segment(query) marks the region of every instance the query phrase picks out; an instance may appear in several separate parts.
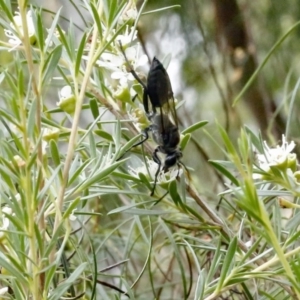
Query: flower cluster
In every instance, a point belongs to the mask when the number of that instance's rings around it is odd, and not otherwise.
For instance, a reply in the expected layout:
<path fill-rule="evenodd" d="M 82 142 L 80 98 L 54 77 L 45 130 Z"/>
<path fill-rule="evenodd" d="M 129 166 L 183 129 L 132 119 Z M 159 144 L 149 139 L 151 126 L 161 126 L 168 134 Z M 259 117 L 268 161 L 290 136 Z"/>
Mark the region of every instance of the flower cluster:
<path fill-rule="evenodd" d="M 124 34 L 117 36 L 113 43 L 113 47 L 111 52 L 105 51 L 96 63 L 100 67 L 104 69 L 108 75 L 106 79 L 109 87 L 113 92 L 113 96 L 117 99 L 124 102 L 130 102 L 135 92 L 132 88 L 135 80 L 132 74 L 128 70 L 128 66 L 126 61 L 124 55 L 121 50 L 120 45 L 122 45 L 126 56 L 133 69 L 138 73 L 140 68 L 147 64 L 148 60 L 146 55 L 140 55 L 140 48 L 139 44 L 129 46 L 130 42 L 135 41 L 136 37 L 136 31 L 132 29 L 126 29 Z M 145 77 L 140 75 L 138 76 Z"/>
<path fill-rule="evenodd" d="M 12 30 L 4 29 L 5 35 L 9 38 L 8 43 L 12 45 L 14 47 L 10 50 L 12 50 L 21 45 L 22 43 L 22 39 L 24 35 L 24 32 L 21 17 L 19 12 L 16 12 L 14 17 L 13 18 L 14 22 L 9 23 Z M 32 17 L 32 13 L 30 9 L 27 13 L 26 17 L 28 32 L 30 43 L 33 44 L 36 42 L 36 34 L 34 25 Z"/>
<path fill-rule="evenodd" d="M 135 79 L 128 69 L 128 64 L 125 59 L 124 52 L 132 68 L 143 78 L 143 74 L 139 74 L 143 66 L 147 64 L 148 60 L 147 55 L 141 55 L 140 46 L 136 41 L 137 39 L 137 31 L 135 27 L 130 25 L 130 20 L 134 21 L 137 16 L 137 11 L 134 3 L 132 5 L 126 8 L 121 16 L 120 16 L 118 24 L 116 28 L 112 30 L 107 28 L 102 23 L 103 29 L 103 35 L 106 36 L 106 40 L 110 45 L 95 63 L 103 70 L 105 77 L 105 84 L 112 92 L 114 98 L 123 102 L 131 102 L 132 97 L 137 93 L 132 89 Z M 83 59 L 87 60 L 88 56 L 83 56 Z M 118 35 L 115 33 L 122 29 Z M 88 50 L 89 46 L 88 44 L 86 50 Z M 126 22 L 127 25 L 122 25 Z"/>
<path fill-rule="evenodd" d="M 297 158 L 295 153 L 292 152 L 296 146 L 294 142 L 295 141 L 287 142 L 286 137 L 282 134 L 282 146 L 277 145 L 275 148 L 270 148 L 264 140 L 264 153 L 256 155 L 256 159 L 258 164 L 259 169 L 254 171 L 254 178 L 268 178 L 279 172 L 296 172 L 297 166 Z"/>
<path fill-rule="evenodd" d="M 133 167 L 129 166 L 129 173 L 135 177 L 139 178 L 140 173 L 145 175 L 147 174 L 148 179 L 154 181 L 155 179 L 155 175 L 157 171 L 159 165 L 152 160 L 147 157 L 146 158 L 146 164 L 142 164 L 141 166 L 136 168 L 131 168 Z M 168 188 L 168 184 L 182 174 L 183 170 L 182 169 L 178 169 L 178 166 L 175 166 L 171 168 L 166 172 L 162 172 L 164 171 L 159 172 L 157 179 L 157 183 L 161 186 L 165 188 Z"/>
<path fill-rule="evenodd" d="M 139 132 L 140 132 L 143 130 L 144 130 L 150 126 L 150 123 L 148 118 L 147 118 L 145 113 L 144 110 L 140 109 L 141 108 L 137 108 L 130 112 L 128 112 L 129 117 L 133 122 L 134 125 Z"/>

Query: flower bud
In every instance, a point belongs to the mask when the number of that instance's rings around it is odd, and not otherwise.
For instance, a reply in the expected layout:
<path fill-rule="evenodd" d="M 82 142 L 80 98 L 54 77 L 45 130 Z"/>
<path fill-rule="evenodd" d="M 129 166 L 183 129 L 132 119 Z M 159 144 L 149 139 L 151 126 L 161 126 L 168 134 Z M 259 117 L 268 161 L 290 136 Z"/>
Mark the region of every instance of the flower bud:
<path fill-rule="evenodd" d="M 76 100 L 75 95 L 74 95 L 70 86 L 64 86 L 61 90 L 59 96 L 60 100 L 57 104 L 63 111 L 69 114 L 73 114 L 75 111 L 76 104 Z"/>
<path fill-rule="evenodd" d="M 59 130 L 58 128 L 54 128 L 50 129 L 51 128 L 45 128 L 44 132 L 43 133 L 43 137 L 42 137 L 44 141 L 49 142 L 50 140 L 54 140 L 57 141 L 59 136 Z"/>
<path fill-rule="evenodd" d="M 138 124 L 140 129 L 143 130 L 149 127 L 150 125 L 150 123 L 143 110 L 136 108 L 132 114 L 133 117 Z"/>
<path fill-rule="evenodd" d="M 131 101 L 131 97 L 130 92 L 128 86 L 129 85 L 118 85 L 117 89 L 113 94 L 114 97 L 118 100 L 125 103 L 125 102 L 130 103 Z"/>

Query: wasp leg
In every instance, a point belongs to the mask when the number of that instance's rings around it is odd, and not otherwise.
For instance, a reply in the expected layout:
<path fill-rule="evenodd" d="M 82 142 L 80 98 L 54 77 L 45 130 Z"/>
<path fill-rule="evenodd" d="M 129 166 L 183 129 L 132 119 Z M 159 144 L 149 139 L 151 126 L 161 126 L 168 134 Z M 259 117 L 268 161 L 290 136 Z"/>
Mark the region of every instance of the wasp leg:
<path fill-rule="evenodd" d="M 127 151 L 128 152 L 134 147 L 136 147 L 142 144 L 146 141 L 147 141 L 149 137 L 149 133 L 148 133 L 150 129 L 151 128 L 147 128 L 142 132 L 143 136 L 143 139 L 139 142 L 133 145 L 121 155 L 122 156 L 118 158 L 117 161 L 118 161 L 123 158 L 126 153 L 127 155 Z"/>
<path fill-rule="evenodd" d="M 144 88 L 143 99 L 143 103 L 145 111 L 147 116 L 150 114 L 149 110 L 148 99 L 148 93 L 146 88 Z M 156 111 L 154 107 L 153 108 L 153 113 L 157 112 Z"/>
<path fill-rule="evenodd" d="M 138 94 L 135 94 L 132 99 L 132 101 L 133 103 L 138 96 Z"/>
<path fill-rule="evenodd" d="M 131 148 L 136 147 L 142 144 L 149 139 L 149 133 L 150 127 L 147 128 L 142 131 L 143 137 L 143 139 L 139 142 L 135 144 L 128 150 L 126 152 L 130 150 Z"/>
<path fill-rule="evenodd" d="M 155 174 L 155 178 L 153 187 L 150 195 L 153 196 L 157 182 L 158 175 L 160 171 L 161 167 L 161 161 L 156 153 L 160 151 L 160 147 L 158 147 L 154 150 L 153 154 L 153 158 L 154 162 L 156 162 L 158 164 L 158 168 Z"/>

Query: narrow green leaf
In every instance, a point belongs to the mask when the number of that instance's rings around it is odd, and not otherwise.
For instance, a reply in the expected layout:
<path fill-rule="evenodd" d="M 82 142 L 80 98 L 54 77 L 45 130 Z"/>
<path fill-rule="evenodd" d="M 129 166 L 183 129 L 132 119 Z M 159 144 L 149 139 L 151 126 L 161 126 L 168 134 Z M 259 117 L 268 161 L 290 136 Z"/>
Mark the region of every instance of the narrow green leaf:
<path fill-rule="evenodd" d="M 182 6 L 177 4 L 175 5 L 168 6 L 153 10 L 142 13 L 142 15 L 152 14 L 160 12 L 167 10 L 174 9 L 180 9 L 181 7 Z"/>
<path fill-rule="evenodd" d="M 40 12 L 37 12 L 35 16 L 35 14 L 32 15 L 34 16 L 33 19 L 37 22 L 35 22 L 37 34 L 38 45 L 42 53 L 43 51 L 44 53 L 44 45 L 45 41 L 44 34 L 44 28 Z"/>
<path fill-rule="evenodd" d="M 2 109 L 0 109 L 0 117 L 2 117 L 13 124 L 17 126 L 20 125 L 17 122 L 16 118 L 14 117 L 15 116 Z"/>
<path fill-rule="evenodd" d="M 126 211 L 127 210 L 137 207 L 137 206 L 149 204 L 157 200 L 151 200 L 145 201 L 137 203 L 136 203 L 129 205 L 119 207 L 108 212 L 107 215 L 110 215 Z"/>
<path fill-rule="evenodd" d="M 72 52 L 74 51 L 72 50 L 71 50 L 69 45 L 67 41 L 65 32 L 61 29 L 59 25 L 57 25 L 57 29 L 59 33 L 59 38 L 61 41 L 61 42 L 64 46 L 66 51 L 67 51 L 69 58 L 72 58 L 73 56 Z"/>
<path fill-rule="evenodd" d="M 235 260 L 234 259 L 237 249 L 237 239 L 235 236 L 230 243 L 225 257 L 223 263 L 221 273 L 219 278 L 218 285 L 216 289 L 216 291 L 221 291 L 223 287 L 225 280 L 227 281 L 229 278 L 226 277 L 231 274 L 229 273 L 231 272 L 234 265 Z"/>
<path fill-rule="evenodd" d="M 180 143 L 180 147 L 182 151 L 184 150 L 189 141 L 191 137 L 191 134 L 187 134 L 181 139 Z"/>
<path fill-rule="evenodd" d="M 84 49 L 86 45 L 86 33 L 84 33 L 81 39 L 77 53 L 75 65 L 75 76 L 78 76 L 80 68 L 80 65 L 82 60 L 82 56 Z"/>
<path fill-rule="evenodd" d="M 18 85 L 17 83 L 18 91 L 18 95 L 20 99 L 23 99 L 25 94 L 24 87 L 24 78 L 22 69 L 19 69 L 18 72 Z"/>
<path fill-rule="evenodd" d="M 226 131 L 219 125 L 218 126 L 219 130 L 222 138 L 227 149 L 230 155 L 235 156 L 237 156 L 237 153 L 234 146 L 233 145 Z"/>
<path fill-rule="evenodd" d="M 121 135 L 121 125 L 120 120 L 117 120 L 117 121 L 114 127 L 114 133 L 112 137 L 115 144 L 115 149 L 120 149 Z"/>
<path fill-rule="evenodd" d="M 118 5 L 117 0 L 110 0 L 109 3 L 109 11 L 108 22 L 108 26 L 109 26 L 113 23 L 113 19 L 114 20 Z"/>
<path fill-rule="evenodd" d="M 34 227 L 36 239 L 37 243 L 39 248 L 38 247 L 40 254 L 41 252 L 41 256 L 43 256 L 44 248 L 44 240 L 41 235 L 41 232 L 36 223 L 34 223 Z"/>
<path fill-rule="evenodd" d="M 97 284 L 98 266 L 97 257 L 97 253 L 95 252 L 94 241 L 93 237 L 88 234 L 85 236 L 87 236 L 89 243 L 91 251 L 92 265 L 93 269 L 92 274 L 93 279 L 92 280 L 92 293 L 90 299 L 96 299 L 97 288 Z"/>
<path fill-rule="evenodd" d="M 226 168 L 216 161 L 209 160 L 208 162 L 212 165 L 222 174 L 230 180 L 231 182 L 237 186 L 239 186 L 239 183 L 235 176 L 229 172 Z"/>
<path fill-rule="evenodd" d="M 99 34 L 100 38 L 102 38 L 102 27 L 100 17 L 98 13 L 97 9 L 93 3 L 90 3 L 91 11 L 92 9 L 92 14 L 94 19 L 94 23 L 96 24 Z"/>
<path fill-rule="evenodd" d="M 58 22 L 60 18 L 60 13 L 63 6 L 61 6 L 58 11 L 57 11 L 53 20 L 51 26 L 48 31 L 48 35 L 46 41 L 45 48 L 45 52 L 46 52 L 48 48 L 52 43 L 52 39 L 56 30 L 56 27 Z"/>
<path fill-rule="evenodd" d="M 67 219 L 73 212 L 73 209 L 74 211 L 77 207 L 79 202 L 80 202 L 81 198 L 79 197 L 77 197 L 73 202 L 72 200 L 70 204 L 64 213 L 63 215 L 63 219 Z"/>
<path fill-rule="evenodd" d="M 169 187 L 169 192 L 172 199 L 175 204 L 175 205 L 179 205 L 182 201 L 179 194 L 178 195 L 177 189 L 177 185 L 176 180 L 174 180 L 170 182 Z"/>
<path fill-rule="evenodd" d="M 113 172 L 113 176 L 115 176 L 119 178 L 124 179 L 127 181 L 132 181 L 136 183 L 140 183 L 141 180 L 138 178 L 132 175 L 128 174 L 115 171 Z"/>
<path fill-rule="evenodd" d="M 127 214 L 129 214 L 147 216 L 156 216 L 169 214 L 170 212 L 163 210 L 156 210 L 150 209 L 152 210 L 142 209 L 135 208 L 131 208 L 123 212 Z"/>
<path fill-rule="evenodd" d="M 54 171 L 52 173 L 50 178 L 48 178 L 43 187 L 42 190 L 40 190 L 37 196 L 38 201 L 40 201 L 44 199 L 47 195 L 49 193 L 49 189 L 51 189 L 51 188 L 57 177 L 57 176 L 61 170 L 61 165 L 58 165 Z"/>
<path fill-rule="evenodd" d="M 124 288 L 126 289 L 128 295 L 128 299 L 130 299 L 137 300 L 137 299 L 134 294 L 132 289 L 128 282 L 125 280 L 126 279 L 122 277 L 121 279 L 122 283 L 122 287 L 124 284 Z"/>
<path fill-rule="evenodd" d="M 106 131 L 98 129 L 96 129 L 95 131 L 94 129 L 94 133 L 103 138 L 111 142 L 113 142 L 113 137 Z"/>
<path fill-rule="evenodd" d="M 59 244 L 58 242 L 61 238 L 60 234 L 62 233 L 60 232 L 64 232 L 65 222 L 63 219 L 63 222 L 60 222 L 58 228 L 52 236 L 50 240 L 45 246 L 46 246 L 45 251 L 44 253 L 45 257 L 49 256 L 52 250 L 55 249 L 56 251 L 56 256 L 58 262 L 60 258 L 60 256 L 58 257 L 59 254 L 57 249 L 58 245 L 61 245 L 61 241 Z M 51 222 L 51 218 L 49 218 L 49 223 L 50 221 L 52 228 L 53 226 L 53 224 Z M 45 269 L 46 269 L 49 267 L 47 266 Z"/>
<path fill-rule="evenodd" d="M 60 155 L 60 154 L 56 141 L 55 142 L 52 138 L 49 143 L 50 147 L 50 151 L 52 160 L 55 167 L 59 167 L 61 166 Z M 62 173 L 61 168 L 58 173 L 59 178 L 62 183 Z"/>
<path fill-rule="evenodd" d="M 140 140 L 143 135 L 141 134 L 139 135 L 138 135 L 134 137 L 130 140 L 122 147 L 119 149 L 118 153 L 117 153 L 119 157 L 118 159 L 121 159 L 127 152 L 131 150 L 134 145 Z"/>
<path fill-rule="evenodd" d="M 53 280 L 57 270 L 57 266 L 55 264 L 51 266 L 45 273 L 46 277 L 45 275 L 45 290 L 49 290 L 51 285 L 53 284 Z"/>
<path fill-rule="evenodd" d="M 65 292 L 69 289 L 71 285 L 74 285 L 74 283 L 82 273 L 85 270 L 87 263 L 82 263 L 77 267 L 71 275 L 71 276 L 66 279 L 60 284 L 59 284 L 57 288 L 53 290 L 49 298 L 49 300 L 57 300 L 61 299 L 61 298 Z"/>
<path fill-rule="evenodd" d="M 89 150 L 91 154 L 91 158 L 97 158 L 97 149 L 96 144 L 95 137 L 92 133 L 91 131 L 89 135 L 88 134 L 89 140 L 89 144 L 90 148 Z"/>
<path fill-rule="evenodd" d="M 34 137 L 34 133 L 36 128 L 36 116 L 37 100 L 35 100 L 31 102 L 29 111 L 28 116 L 27 129 L 29 139 Z"/>
<path fill-rule="evenodd" d="M 75 50 L 77 46 L 76 41 L 76 37 L 73 21 L 73 19 L 70 19 L 70 23 L 68 27 L 68 31 L 66 37 L 67 42 L 71 50 L 70 55 L 71 53 L 70 58 L 73 64 L 74 62 L 75 64 Z"/>
<path fill-rule="evenodd" d="M 0 5 L 4 12 L 4 14 L 2 15 L 4 15 L 8 18 L 10 22 L 13 22 L 13 14 L 11 12 L 11 7 L 8 7 L 4 1 L 2 0 L 0 0 Z"/>
<path fill-rule="evenodd" d="M 204 299 L 203 298 L 205 285 L 205 281 L 204 270 L 202 270 L 199 274 L 197 279 L 195 291 L 194 295 L 194 300 Z"/>
<path fill-rule="evenodd" d="M 94 118 L 94 119 L 98 119 L 99 115 L 99 111 L 98 102 L 94 98 L 89 101 L 89 103 L 90 109 L 92 114 Z M 101 129 L 101 125 L 99 124 L 97 124 L 98 128 Z"/>
<path fill-rule="evenodd" d="M 0 264 L 2 268 L 2 273 L 4 268 L 5 269 L 7 273 L 14 277 L 21 283 L 26 286 L 29 284 L 25 277 L 22 275 L 26 275 L 23 273 L 24 269 L 14 261 L 12 257 L 9 257 L 5 256 L 1 251 L 0 254 Z"/>
<path fill-rule="evenodd" d="M 52 51 L 45 62 L 45 64 L 43 67 L 43 83 L 44 85 L 49 84 L 49 79 L 52 78 L 52 74 L 56 69 L 58 64 L 61 57 L 62 51 L 62 45 L 59 45 Z"/>
<path fill-rule="evenodd" d="M 84 190 L 89 187 L 93 184 L 101 181 L 109 175 L 117 168 L 124 163 L 124 160 L 116 162 L 102 170 L 97 173 L 92 177 L 88 179 L 80 186 L 79 190 L 83 191 Z"/>
<path fill-rule="evenodd" d="M 71 176 L 70 177 L 68 183 L 69 186 L 72 185 L 83 171 L 86 168 L 90 165 L 96 160 L 92 159 L 91 160 L 87 160 L 82 164 L 78 167 L 76 167 L 76 171 L 73 173 L 69 172 L 73 175 Z M 75 158 L 74 160 L 74 164 L 76 162 Z"/>
<path fill-rule="evenodd" d="M 206 277 L 206 284 L 208 284 L 213 280 L 216 275 L 217 272 L 219 272 L 220 261 L 221 261 L 222 256 L 221 252 L 222 240 L 220 237 L 218 243 L 215 247 L 215 249 L 213 259 L 211 262 L 211 264 L 208 273 Z"/>
<path fill-rule="evenodd" d="M 298 21 L 281 37 L 279 39 L 273 46 L 264 59 L 247 82 L 243 87 L 241 91 L 236 97 L 233 102 L 233 106 L 237 105 L 236 104 L 244 94 L 249 88 L 255 80 L 260 72 L 268 61 L 269 59 L 272 55 L 279 47 L 290 34 L 293 30 L 294 30 L 300 25 L 300 21 Z"/>
<path fill-rule="evenodd" d="M 206 121 L 201 121 L 199 122 L 198 122 L 194 124 L 182 131 L 182 135 L 183 133 L 184 135 L 188 133 L 191 133 L 201 128 L 210 122 Z"/>
<path fill-rule="evenodd" d="M 249 127 L 245 126 L 245 131 L 246 131 L 248 136 L 250 136 L 250 139 L 252 143 L 255 147 L 260 153 L 263 153 L 264 151 L 261 135 L 260 134 L 258 138 Z"/>
<path fill-rule="evenodd" d="M 158 221 L 162 228 L 166 234 L 174 252 L 177 262 L 178 263 L 181 277 L 181 285 L 183 289 L 184 299 L 187 294 L 188 290 L 187 289 L 187 280 L 185 275 L 186 273 L 185 267 L 183 265 L 183 259 L 181 256 L 180 251 L 172 233 L 165 222 L 160 218 L 159 217 Z"/>
<path fill-rule="evenodd" d="M 146 177 L 146 175 L 142 173 L 138 173 L 139 179 L 140 177 L 141 182 L 145 184 L 149 190 L 152 190 L 152 187 L 149 181 L 148 177 Z"/>
<path fill-rule="evenodd" d="M 18 87 L 18 83 L 15 77 L 11 77 L 13 76 L 8 72 L 5 72 L 5 78 L 7 83 L 8 83 L 12 93 L 18 95 L 19 93 Z M 18 69 L 18 66 L 16 66 L 16 69 Z M 22 95 L 23 97 L 23 94 Z"/>

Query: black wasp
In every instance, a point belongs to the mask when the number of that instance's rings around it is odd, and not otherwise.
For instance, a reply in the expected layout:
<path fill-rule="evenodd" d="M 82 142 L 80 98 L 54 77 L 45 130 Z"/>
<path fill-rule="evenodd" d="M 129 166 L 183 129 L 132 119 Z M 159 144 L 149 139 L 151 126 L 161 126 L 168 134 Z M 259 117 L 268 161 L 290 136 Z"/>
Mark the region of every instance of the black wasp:
<path fill-rule="evenodd" d="M 147 117 L 151 123 L 151 125 L 143 131 L 144 140 L 134 145 L 133 147 L 140 145 L 146 141 L 149 137 L 149 131 L 151 131 L 153 139 L 158 146 L 153 153 L 153 160 L 159 165 L 155 175 L 154 185 L 150 194 L 153 195 L 155 190 L 158 175 L 161 169 L 162 162 L 158 156 L 158 151 L 166 155 L 163 167 L 163 171 L 166 172 L 172 167 L 181 163 L 180 160 L 182 153 L 178 146 L 180 141 L 180 134 L 178 128 L 178 122 L 173 93 L 169 77 L 165 69 L 159 60 L 154 56 L 147 79 L 147 85 L 142 81 L 131 66 L 120 42 L 120 47 L 130 71 L 134 77 L 142 86 L 144 90 L 143 95 L 143 104 Z M 152 107 L 152 111 L 149 110 L 149 99 Z M 156 111 L 158 107 L 159 112 Z"/>

